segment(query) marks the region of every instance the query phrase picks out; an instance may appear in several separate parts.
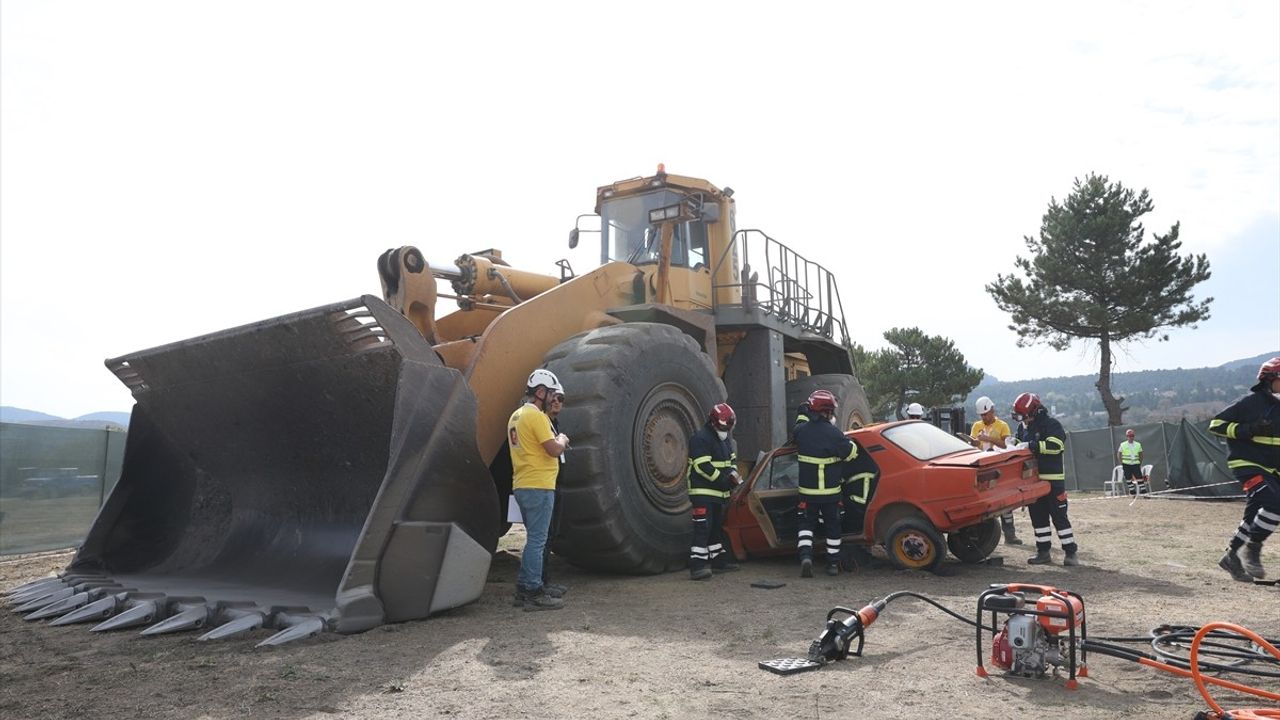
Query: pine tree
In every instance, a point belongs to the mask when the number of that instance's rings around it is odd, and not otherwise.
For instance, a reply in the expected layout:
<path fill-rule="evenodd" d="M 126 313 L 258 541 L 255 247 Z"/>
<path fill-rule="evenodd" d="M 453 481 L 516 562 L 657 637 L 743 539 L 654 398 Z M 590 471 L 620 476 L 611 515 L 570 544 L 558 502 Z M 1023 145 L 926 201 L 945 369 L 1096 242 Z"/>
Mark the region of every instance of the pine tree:
<path fill-rule="evenodd" d="M 1194 286 L 1210 277 L 1210 266 L 1204 254 L 1180 257 L 1179 224 L 1175 223 L 1166 235 L 1153 234 L 1149 243 L 1139 219 L 1154 207 L 1146 189 L 1138 193 L 1104 176 L 1091 174 L 1075 180 L 1072 192 L 1061 205 L 1053 198 L 1043 218 L 1039 238 L 1025 237 L 1030 258 L 1016 257 L 1015 266 L 1026 278 L 1001 274 L 986 288 L 1001 309 L 1012 317 L 1010 328 L 1019 334 L 1018 346 L 1042 343 L 1063 351 L 1075 340 L 1097 341 L 1101 365 L 1096 386 L 1112 426 L 1122 424 L 1124 397 L 1114 398 L 1109 385 L 1115 351 L 1125 342 L 1156 337 L 1161 341 L 1169 339 L 1162 329 L 1190 326 L 1208 318 L 1211 296 L 1197 303 L 1192 296 Z"/>
<path fill-rule="evenodd" d="M 970 367 L 950 339 L 940 336 L 929 336 L 918 328 L 893 328 L 883 334 L 891 346 L 871 353 L 855 345 L 854 354 L 859 376 L 867 393 L 874 415 L 878 417 L 894 416 L 901 420 L 902 408 L 909 402 L 920 402 L 924 407 L 950 406 L 962 401 L 984 377 L 983 370 Z"/>

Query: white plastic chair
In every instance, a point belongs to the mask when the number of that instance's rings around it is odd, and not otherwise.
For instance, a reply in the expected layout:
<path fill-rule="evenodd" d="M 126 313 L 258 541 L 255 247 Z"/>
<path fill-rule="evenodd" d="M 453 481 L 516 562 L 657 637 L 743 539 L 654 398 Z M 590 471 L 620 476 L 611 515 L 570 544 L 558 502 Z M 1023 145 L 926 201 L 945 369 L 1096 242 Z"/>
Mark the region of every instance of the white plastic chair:
<path fill-rule="evenodd" d="M 1104 497 L 1116 497 L 1127 494 L 1122 465 L 1114 466 L 1111 478 L 1104 483 Z"/>
<path fill-rule="evenodd" d="M 1151 493 L 1150 484 L 1150 476 L 1153 468 L 1153 464 L 1146 464 L 1141 467 L 1142 475 L 1142 479 L 1132 482 L 1132 492 L 1127 487 L 1125 491 L 1135 496 Z"/>

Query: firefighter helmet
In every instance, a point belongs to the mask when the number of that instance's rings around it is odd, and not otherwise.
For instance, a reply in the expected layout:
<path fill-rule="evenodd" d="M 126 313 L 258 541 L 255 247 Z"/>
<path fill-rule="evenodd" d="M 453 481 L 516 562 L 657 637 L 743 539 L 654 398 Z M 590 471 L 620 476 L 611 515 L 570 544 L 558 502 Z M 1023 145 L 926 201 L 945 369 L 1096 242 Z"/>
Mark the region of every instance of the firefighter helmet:
<path fill-rule="evenodd" d="M 817 413 L 834 413 L 837 408 L 837 402 L 835 396 L 830 392 L 826 390 L 815 390 L 810 395 L 808 399 L 808 404 L 811 411 Z"/>
<path fill-rule="evenodd" d="M 1026 418 L 1032 417 L 1037 411 L 1043 407 L 1038 396 L 1034 393 L 1024 392 L 1015 399 L 1013 406 L 1013 413 Z"/>
<path fill-rule="evenodd" d="M 1258 374 L 1258 380 L 1264 382 L 1273 380 L 1280 376 L 1280 356 L 1269 359 L 1261 365 Z"/>
<path fill-rule="evenodd" d="M 720 403 L 715 405 L 709 415 L 708 421 L 716 430 L 723 431 L 727 431 L 732 429 L 736 422 L 736 415 L 731 406 L 726 403 Z"/>

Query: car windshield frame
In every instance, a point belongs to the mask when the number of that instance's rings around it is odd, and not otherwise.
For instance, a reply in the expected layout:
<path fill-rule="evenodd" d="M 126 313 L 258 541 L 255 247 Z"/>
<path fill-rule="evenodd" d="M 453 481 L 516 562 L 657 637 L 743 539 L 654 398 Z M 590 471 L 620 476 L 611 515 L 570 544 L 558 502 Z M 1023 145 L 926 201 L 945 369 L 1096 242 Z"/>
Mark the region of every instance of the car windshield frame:
<path fill-rule="evenodd" d="M 881 436 L 917 460 L 928 461 L 965 451 L 975 450 L 969 443 L 931 424 L 924 422 L 909 422 L 880 430 Z"/>

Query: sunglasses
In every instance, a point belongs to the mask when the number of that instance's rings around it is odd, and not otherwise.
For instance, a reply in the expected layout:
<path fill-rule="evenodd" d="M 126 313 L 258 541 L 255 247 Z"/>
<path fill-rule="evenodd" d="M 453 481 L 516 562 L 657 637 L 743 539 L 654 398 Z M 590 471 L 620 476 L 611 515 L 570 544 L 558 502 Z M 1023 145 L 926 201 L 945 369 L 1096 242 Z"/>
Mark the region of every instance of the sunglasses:
<path fill-rule="evenodd" d="M 566 397 L 562 394 L 557 394 L 552 398 L 552 402 L 563 403 Z"/>

